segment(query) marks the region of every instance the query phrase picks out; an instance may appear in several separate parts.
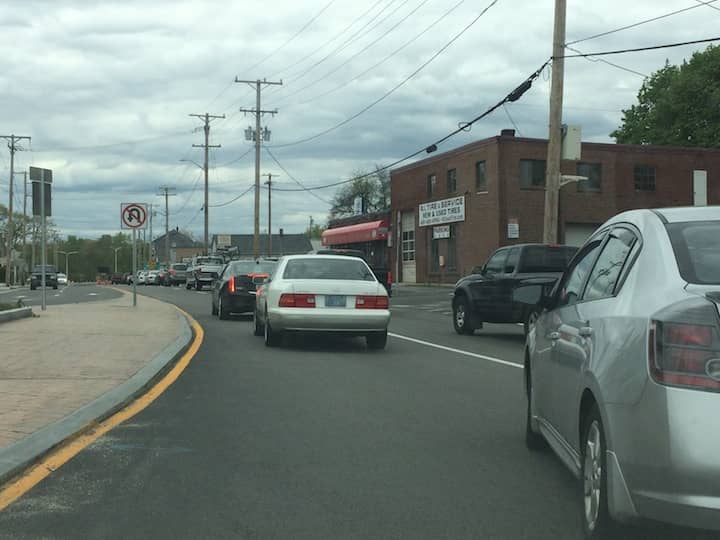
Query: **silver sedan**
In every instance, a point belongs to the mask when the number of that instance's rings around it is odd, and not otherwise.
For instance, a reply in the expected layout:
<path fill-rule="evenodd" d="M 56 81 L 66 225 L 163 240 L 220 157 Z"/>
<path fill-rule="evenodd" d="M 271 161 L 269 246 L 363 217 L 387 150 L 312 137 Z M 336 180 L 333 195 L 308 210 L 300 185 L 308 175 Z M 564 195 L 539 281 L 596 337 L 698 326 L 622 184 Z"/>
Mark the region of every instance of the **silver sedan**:
<path fill-rule="evenodd" d="M 361 258 L 325 255 L 295 255 L 281 258 L 273 273 L 258 292 L 254 317 L 255 335 L 264 335 L 266 346 L 279 345 L 284 332 L 328 332 L 337 334 L 365 336 L 368 348 L 381 349 L 385 347 L 390 316 L 388 295 L 384 286 L 378 282 L 370 268 Z"/>
<path fill-rule="evenodd" d="M 708 207 L 629 211 L 615 217 L 598 229 L 577 254 L 549 297 L 540 299 L 544 310 L 528 335 L 525 359 L 525 383 L 528 400 L 526 434 L 527 447 L 535 450 L 548 444 L 581 481 L 582 488 L 578 492 L 586 538 L 614 538 L 620 523 L 644 518 L 704 529 L 720 530 L 720 279 L 720 209 Z"/>

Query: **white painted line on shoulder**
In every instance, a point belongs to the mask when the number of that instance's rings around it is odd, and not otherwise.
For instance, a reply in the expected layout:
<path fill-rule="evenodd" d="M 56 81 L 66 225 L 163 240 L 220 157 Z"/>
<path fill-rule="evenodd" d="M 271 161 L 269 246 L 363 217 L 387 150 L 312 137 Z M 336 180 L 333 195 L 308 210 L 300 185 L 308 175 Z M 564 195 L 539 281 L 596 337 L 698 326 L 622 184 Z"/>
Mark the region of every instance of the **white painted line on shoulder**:
<path fill-rule="evenodd" d="M 463 350 L 445 346 L 393 333 L 388 333 L 389 336 L 422 345 L 439 349 L 488 361 L 510 367 L 523 369 L 523 365 L 507 361 L 497 358 L 479 354 Z"/>

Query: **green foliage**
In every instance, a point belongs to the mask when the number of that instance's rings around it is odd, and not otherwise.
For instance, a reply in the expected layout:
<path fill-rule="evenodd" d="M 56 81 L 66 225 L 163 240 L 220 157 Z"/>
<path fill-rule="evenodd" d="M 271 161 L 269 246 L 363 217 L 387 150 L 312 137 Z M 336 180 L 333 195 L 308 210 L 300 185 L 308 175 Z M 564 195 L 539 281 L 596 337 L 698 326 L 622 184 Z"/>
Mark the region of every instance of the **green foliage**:
<path fill-rule="evenodd" d="M 306 235 L 311 239 L 320 239 L 326 227 L 318 224 L 314 224 L 306 229 Z"/>
<path fill-rule="evenodd" d="M 362 171 L 355 172 L 353 181 L 339 188 L 332 200 L 333 205 L 330 211 L 330 219 L 353 215 L 354 201 L 357 196 L 363 196 L 365 213 L 371 213 L 388 209 L 390 204 L 390 180 L 388 172 L 376 166 L 375 171 L 369 174 Z"/>
<path fill-rule="evenodd" d="M 673 66 L 666 62 L 665 66 L 651 75 L 642 85 L 638 94 L 638 103 L 623 111 L 622 125 L 610 134 L 619 143 L 669 145 L 720 148 L 720 63 L 720 47 L 710 45 L 705 51 L 694 53 L 691 59 L 680 66 Z"/>

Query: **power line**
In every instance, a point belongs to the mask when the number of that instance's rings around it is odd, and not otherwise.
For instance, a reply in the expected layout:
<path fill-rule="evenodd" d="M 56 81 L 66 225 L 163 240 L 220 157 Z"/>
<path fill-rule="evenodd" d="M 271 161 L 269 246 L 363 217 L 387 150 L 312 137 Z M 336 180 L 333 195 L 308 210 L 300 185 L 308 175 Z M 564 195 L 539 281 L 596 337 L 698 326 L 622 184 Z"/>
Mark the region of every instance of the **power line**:
<path fill-rule="evenodd" d="M 407 77 L 379 98 L 355 114 L 336 125 L 312 136 L 289 143 L 271 145 L 272 147 L 279 148 L 297 145 L 316 139 L 329 133 L 350 122 L 360 116 L 391 95 L 419 73 L 448 48 L 468 30 L 500 0 L 492 0 L 490 4 L 476 17 L 440 49 L 418 68 Z"/>
<path fill-rule="evenodd" d="M 464 3 L 466 0 L 460 0 L 422 31 L 378 62 L 344 83 L 328 91 L 322 93 L 314 97 L 296 104 L 306 104 L 316 100 L 322 98 L 343 88 L 367 74 L 395 56 L 404 49 L 416 41 L 447 17 Z"/>
<path fill-rule="evenodd" d="M 639 76 L 643 78 L 647 78 L 647 75 L 642 73 L 620 65 L 600 58 L 589 58 L 589 57 L 585 59 L 591 62 L 601 62 L 616 68 Z M 584 54 L 583 52 L 577 49 L 567 45 L 566 44 L 565 48 L 579 54 Z"/>
<path fill-rule="evenodd" d="M 720 41 L 720 37 L 715 37 L 713 38 L 709 38 L 698 40 L 652 46 L 617 50 L 583 54 L 565 55 L 561 58 L 572 58 L 598 56 L 603 56 L 628 53 L 633 52 L 638 52 L 661 49 L 672 48 L 681 46 Z"/>
<path fill-rule="evenodd" d="M 225 163 L 219 165 L 217 166 L 221 168 L 235 163 L 241 160 L 251 152 L 254 150 L 254 146 L 250 146 L 246 152 L 245 152 L 240 156 L 239 157 Z"/>
<path fill-rule="evenodd" d="M 333 69 L 314 81 L 291 93 L 283 97 L 283 100 L 293 96 L 309 88 L 326 79 L 333 74 L 349 63 L 383 39 L 389 35 L 413 15 L 430 0 L 422 0 L 418 5 L 387 30 L 374 40 Z M 409 1 L 406 0 L 388 16 L 391 16 Z M 284 103 L 281 100 L 278 104 Z"/>
<path fill-rule="evenodd" d="M 695 5 L 658 16 L 618 28 L 604 32 L 566 43 L 566 46 L 571 45 L 605 36 L 622 31 L 640 26 L 649 23 L 701 7 L 704 5 L 708 5 L 717 1 L 718 0 L 710 0 L 707 2 L 701 2 L 701 4 Z"/>
<path fill-rule="evenodd" d="M 64 152 L 79 151 L 92 150 L 144 143 L 149 142 L 177 137 L 182 135 L 186 135 L 192 133 L 187 131 L 170 133 L 153 137 L 120 142 L 89 146 L 68 147 L 54 148 L 47 148 L 33 149 L 33 152 L 39 153 L 58 152 Z"/>
<path fill-rule="evenodd" d="M 294 177 L 278 160 L 268 147 L 264 147 L 266 151 L 282 171 L 292 180 L 304 190 L 325 204 L 332 206 L 332 203 L 323 198 L 318 195 L 313 191 L 308 189 L 305 185 Z"/>
<path fill-rule="evenodd" d="M 255 185 L 251 185 L 250 187 L 234 198 L 226 202 L 219 204 L 209 205 L 214 208 L 226 206 L 233 203 L 251 191 L 255 189 Z"/>
<path fill-rule="evenodd" d="M 508 109 L 504 104 L 502 107 L 508 119 L 511 123 L 519 135 L 522 137 L 522 134 L 519 128 L 510 113 Z"/>
<path fill-rule="evenodd" d="M 716 10 L 720 12 L 720 8 L 716 7 L 718 6 L 711 5 L 715 0 L 706 1 L 702 0 L 696 0 L 696 2 Z"/>

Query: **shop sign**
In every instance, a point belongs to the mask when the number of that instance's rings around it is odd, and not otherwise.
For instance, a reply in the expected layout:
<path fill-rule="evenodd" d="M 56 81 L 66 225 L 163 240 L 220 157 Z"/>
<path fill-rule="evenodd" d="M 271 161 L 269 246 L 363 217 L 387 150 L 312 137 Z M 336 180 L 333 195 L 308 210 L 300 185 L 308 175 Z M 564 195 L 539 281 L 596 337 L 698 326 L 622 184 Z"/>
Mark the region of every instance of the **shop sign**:
<path fill-rule="evenodd" d="M 465 200 L 464 196 L 460 196 L 453 198 L 435 201 L 419 205 L 419 226 L 421 227 L 463 221 L 465 220 Z"/>
<path fill-rule="evenodd" d="M 518 219 L 514 218 L 509 218 L 507 226 L 507 239 L 519 239 L 519 224 Z"/>
<path fill-rule="evenodd" d="M 433 239 L 446 239 L 450 238 L 450 225 L 445 225 L 443 226 L 437 226 L 433 227 Z"/>

